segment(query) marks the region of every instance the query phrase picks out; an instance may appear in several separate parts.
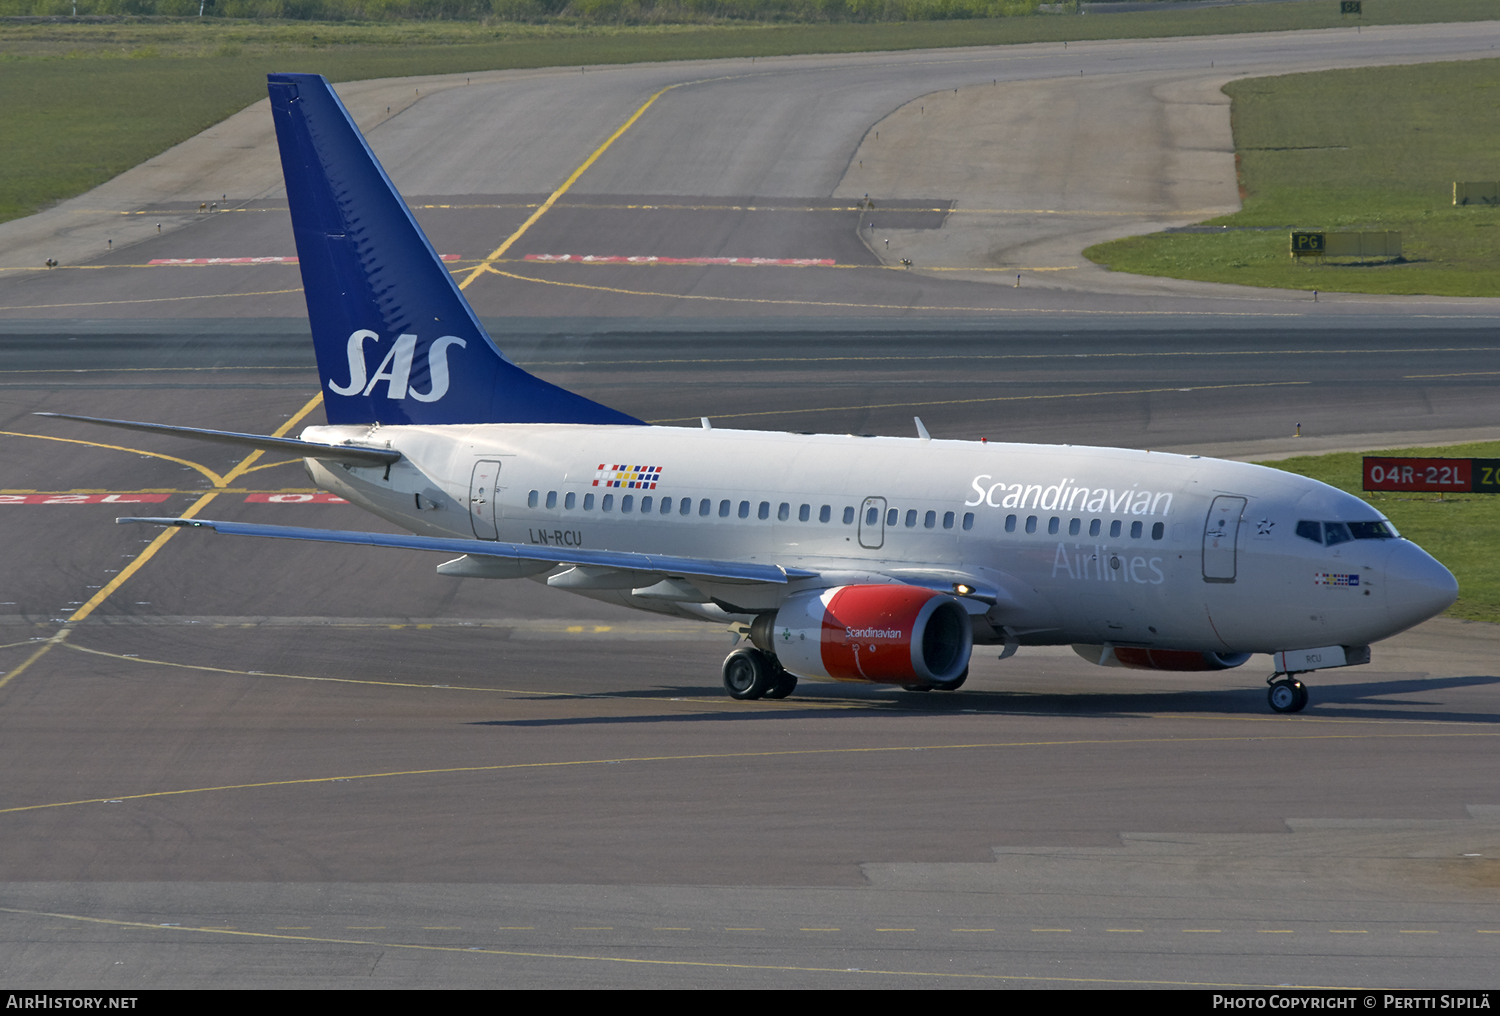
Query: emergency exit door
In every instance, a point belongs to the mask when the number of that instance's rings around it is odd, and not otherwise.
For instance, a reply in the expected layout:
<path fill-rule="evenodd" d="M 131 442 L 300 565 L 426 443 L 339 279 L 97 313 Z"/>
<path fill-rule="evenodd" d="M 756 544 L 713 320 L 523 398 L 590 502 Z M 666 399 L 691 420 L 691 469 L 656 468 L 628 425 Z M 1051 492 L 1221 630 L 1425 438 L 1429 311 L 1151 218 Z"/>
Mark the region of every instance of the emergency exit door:
<path fill-rule="evenodd" d="M 880 549 L 883 545 L 886 505 L 886 499 L 879 497 L 868 497 L 863 501 L 858 522 L 858 538 L 861 547 L 869 549 Z"/>

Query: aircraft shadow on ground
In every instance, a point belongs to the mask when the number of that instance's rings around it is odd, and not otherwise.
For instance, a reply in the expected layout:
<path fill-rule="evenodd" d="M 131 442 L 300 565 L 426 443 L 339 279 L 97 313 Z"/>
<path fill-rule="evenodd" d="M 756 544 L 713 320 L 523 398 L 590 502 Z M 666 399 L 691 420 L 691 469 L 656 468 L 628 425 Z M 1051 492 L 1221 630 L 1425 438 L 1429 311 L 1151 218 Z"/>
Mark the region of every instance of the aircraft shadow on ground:
<path fill-rule="evenodd" d="M 506 727 L 537 727 L 657 723 L 750 722 L 814 718 L 826 720 L 841 715 L 862 717 L 941 713 L 1120 718 L 1165 714 L 1267 715 L 1266 693 L 1257 689 L 1168 692 L 1057 694 L 975 690 L 971 691 L 916 693 L 880 688 L 855 688 L 814 685 L 793 698 L 759 711 L 754 704 L 725 702 L 722 711 L 687 713 L 656 713 L 626 716 L 578 716 L 512 720 L 476 720 L 471 725 Z M 1396 677 L 1391 679 L 1311 688 L 1312 701 L 1305 716 L 1350 719 L 1417 720 L 1429 722 L 1500 723 L 1500 712 L 1444 709 L 1435 692 L 1500 685 L 1500 676 L 1475 675 L 1445 678 Z M 668 697 L 701 703 L 723 694 L 701 687 L 657 687 L 653 689 L 596 696 L 616 700 L 624 698 L 657 699 Z M 808 708 L 796 708 L 798 697 L 810 703 Z M 1425 698 L 1393 698 L 1421 693 Z"/>

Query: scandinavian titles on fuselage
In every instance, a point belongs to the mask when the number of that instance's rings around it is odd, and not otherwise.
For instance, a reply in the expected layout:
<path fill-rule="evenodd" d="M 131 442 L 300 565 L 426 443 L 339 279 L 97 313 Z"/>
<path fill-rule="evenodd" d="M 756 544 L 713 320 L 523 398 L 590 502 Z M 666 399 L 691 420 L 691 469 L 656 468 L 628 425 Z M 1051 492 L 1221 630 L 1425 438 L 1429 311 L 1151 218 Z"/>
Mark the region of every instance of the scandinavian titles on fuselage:
<path fill-rule="evenodd" d="M 1062 478 L 1054 485 L 995 482 L 991 474 L 980 474 L 970 483 L 976 499 L 964 501 L 966 507 L 985 505 L 995 508 L 1035 508 L 1045 510 L 1072 510 L 1119 515 L 1170 515 L 1173 493 L 1141 490 L 1134 486 L 1122 490 L 1075 485 L 1077 478 Z"/>

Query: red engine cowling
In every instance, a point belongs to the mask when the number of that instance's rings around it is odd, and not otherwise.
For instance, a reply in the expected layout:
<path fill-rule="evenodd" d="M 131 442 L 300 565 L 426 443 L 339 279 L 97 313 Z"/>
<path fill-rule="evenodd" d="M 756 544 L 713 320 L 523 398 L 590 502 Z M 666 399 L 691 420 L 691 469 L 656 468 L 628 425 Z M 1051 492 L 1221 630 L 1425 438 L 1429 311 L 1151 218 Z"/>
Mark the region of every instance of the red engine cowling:
<path fill-rule="evenodd" d="M 770 640 L 779 661 L 789 671 L 800 676 L 899 684 L 928 684 L 955 680 L 967 669 L 972 648 L 972 626 L 966 610 L 954 597 L 928 589 L 906 585 L 855 585 L 793 595 L 777 612 Z"/>
<path fill-rule="evenodd" d="M 1183 650 L 1117 646 L 1074 645 L 1073 649 L 1081 657 L 1099 665 L 1149 670 L 1176 671 L 1207 671 L 1231 669 L 1247 662 L 1252 654 L 1245 653 L 1232 654 L 1207 651 Z"/>

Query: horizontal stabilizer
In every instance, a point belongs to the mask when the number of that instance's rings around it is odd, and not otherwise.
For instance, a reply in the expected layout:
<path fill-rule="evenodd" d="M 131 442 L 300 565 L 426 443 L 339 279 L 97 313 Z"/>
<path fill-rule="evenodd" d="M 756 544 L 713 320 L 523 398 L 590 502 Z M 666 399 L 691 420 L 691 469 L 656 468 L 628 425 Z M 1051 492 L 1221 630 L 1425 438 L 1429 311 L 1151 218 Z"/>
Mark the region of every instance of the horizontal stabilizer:
<path fill-rule="evenodd" d="M 698 559 L 602 550 L 534 546 L 476 540 L 248 524 L 199 519 L 154 517 L 117 517 L 116 523 L 142 523 L 175 527 L 208 528 L 224 535 L 239 535 L 434 551 L 678 575 L 756 582 L 786 583 L 789 579 L 816 578 L 817 572 L 763 564 Z"/>
<path fill-rule="evenodd" d="M 402 458 L 401 453 L 393 450 L 351 445 L 335 446 L 293 439 L 223 431 L 89 417 L 39 411 L 33 415 L 74 420 L 129 430 L 161 434 L 272 451 L 278 451 L 305 457 L 338 462 L 391 465 Z"/>

